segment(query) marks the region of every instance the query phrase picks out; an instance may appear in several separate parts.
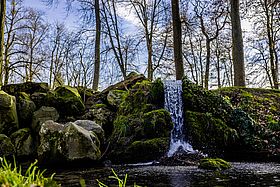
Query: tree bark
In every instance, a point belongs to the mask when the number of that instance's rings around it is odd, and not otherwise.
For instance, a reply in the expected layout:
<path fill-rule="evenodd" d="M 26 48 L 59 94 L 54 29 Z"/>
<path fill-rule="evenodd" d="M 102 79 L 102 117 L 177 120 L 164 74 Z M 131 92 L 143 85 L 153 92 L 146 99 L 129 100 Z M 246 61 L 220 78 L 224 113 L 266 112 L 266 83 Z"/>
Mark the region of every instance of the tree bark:
<path fill-rule="evenodd" d="M 2 86 L 3 72 L 3 61 L 4 45 L 4 33 L 5 23 L 6 7 L 6 0 L 1 0 L 0 13 L 0 25 L 1 23 L 0 28 L 0 87 Z"/>
<path fill-rule="evenodd" d="M 95 7 L 96 25 L 96 33 L 95 50 L 95 58 L 94 71 L 93 88 L 94 90 L 98 90 L 99 81 L 100 71 L 100 50 L 101 32 L 101 28 L 100 11 L 100 7 L 99 0 L 95 0 Z"/>
<path fill-rule="evenodd" d="M 172 12 L 173 30 L 173 36 L 174 54 L 175 67 L 176 75 L 176 80 L 180 80 L 183 78 L 184 74 L 184 70 L 182 52 L 182 34 L 181 23 L 179 5 L 179 1 L 177 0 L 171 0 L 172 4 Z"/>
<path fill-rule="evenodd" d="M 244 57 L 244 53 L 243 42 L 241 24 L 239 9 L 240 5 L 239 0 L 230 0 L 231 7 L 231 11 L 230 15 L 231 17 L 232 31 L 232 52 L 234 71 L 234 86 L 245 86 L 245 74 Z"/>

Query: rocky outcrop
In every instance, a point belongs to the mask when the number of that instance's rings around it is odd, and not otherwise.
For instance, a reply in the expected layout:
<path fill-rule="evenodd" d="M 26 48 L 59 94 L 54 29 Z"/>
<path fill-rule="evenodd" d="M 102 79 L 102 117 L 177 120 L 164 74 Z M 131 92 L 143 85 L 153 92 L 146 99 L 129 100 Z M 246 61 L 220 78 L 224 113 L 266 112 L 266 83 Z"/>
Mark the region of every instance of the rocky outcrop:
<path fill-rule="evenodd" d="M 110 106 L 111 105 L 113 107 L 118 108 L 122 101 L 125 96 L 125 95 L 127 92 L 128 91 L 118 90 L 111 90 L 107 95 L 107 100 Z"/>
<path fill-rule="evenodd" d="M 16 101 L 15 97 L 8 94 L 3 91 L 0 90 L 0 134 L 4 134 L 9 135 L 14 132 L 19 128 L 17 111 L 16 110 Z"/>
<path fill-rule="evenodd" d="M 100 147 L 100 142 L 97 135 L 94 132 L 97 128 L 93 129 L 93 131 L 89 131 L 71 122 L 64 125 L 50 121 L 46 121 L 42 126 L 39 133 L 40 139 L 40 145 L 37 150 L 39 159 L 41 163 L 59 164 L 69 162 L 94 161 L 99 160 L 101 156 Z M 98 129 L 97 132 L 100 130 Z"/>
<path fill-rule="evenodd" d="M 152 161 L 161 157 L 168 151 L 170 135 L 173 125 L 170 114 L 165 110 L 161 108 L 163 104 L 155 101 L 159 97 L 154 97 L 155 95 L 154 90 L 161 90 L 155 88 L 154 84 L 150 81 L 144 80 L 144 81 L 135 83 L 122 100 L 117 112 L 117 116 L 113 123 L 114 125 L 112 134 L 109 140 L 112 149 L 108 157 L 115 162 L 122 163 L 122 162 L 131 163 Z M 163 93 L 162 89 L 159 93 Z"/>
<path fill-rule="evenodd" d="M 73 123 L 75 124 L 87 130 L 87 131 L 94 132 L 97 136 L 100 141 L 104 142 L 105 138 L 105 134 L 103 129 L 100 125 L 93 121 L 87 120 L 78 120 Z"/>
<path fill-rule="evenodd" d="M 8 156 L 12 156 L 15 152 L 15 149 L 13 144 L 12 143 L 10 138 L 3 134 L 0 134 L 0 157 Z"/>

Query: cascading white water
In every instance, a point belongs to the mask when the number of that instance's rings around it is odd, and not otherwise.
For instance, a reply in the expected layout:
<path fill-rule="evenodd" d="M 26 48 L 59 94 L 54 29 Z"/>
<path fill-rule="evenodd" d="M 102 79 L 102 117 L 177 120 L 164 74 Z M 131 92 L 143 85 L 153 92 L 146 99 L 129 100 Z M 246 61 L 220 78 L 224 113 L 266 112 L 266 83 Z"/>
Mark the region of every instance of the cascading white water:
<path fill-rule="evenodd" d="M 170 112 L 171 117 L 174 124 L 174 127 L 171 133 L 171 137 L 170 146 L 168 153 L 168 157 L 172 157 L 174 153 L 180 149 L 188 153 L 193 153 L 195 152 L 192 147 L 187 141 L 187 140 L 183 131 L 184 121 L 183 114 L 183 110 L 182 89 L 182 81 L 180 80 L 168 80 L 164 82 L 165 107 L 165 109 Z"/>

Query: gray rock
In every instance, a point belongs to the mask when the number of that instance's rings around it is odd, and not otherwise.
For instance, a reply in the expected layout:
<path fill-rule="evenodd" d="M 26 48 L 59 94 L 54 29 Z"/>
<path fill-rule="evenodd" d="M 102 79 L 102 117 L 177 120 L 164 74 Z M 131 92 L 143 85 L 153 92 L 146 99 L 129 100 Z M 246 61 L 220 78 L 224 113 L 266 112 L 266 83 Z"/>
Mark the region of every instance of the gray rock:
<path fill-rule="evenodd" d="M 25 157 L 34 155 L 35 151 L 34 143 L 33 138 L 31 134 L 31 130 L 28 128 L 23 128 L 25 129 L 21 129 L 12 134 L 11 137 L 12 143 L 14 144 L 15 148 L 16 155 L 19 157 Z"/>
<path fill-rule="evenodd" d="M 99 160 L 101 156 L 101 153 L 99 149 L 100 143 L 96 135 L 77 125 L 73 123 L 68 123 L 66 129 L 63 131 L 65 132 L 64 136 L 65 146 L 65 150 L 64 155 L 66 156 L 68 161 L 85 160 Z"/>
<path fill-rule="evenodd" d="M 12 156 L 15 152 L 15 149 L 13 144 L 12 143 L 10 138 L 3 134 L 0 134 L 0 157 L 8 156 Z"/>
<path fill-rule="evenodd" d="M 0 134 L 4 134 L 9 135 L 14 132 L 19 128 L 18 119 L 16 108 L 16 101 L 15 97 L 8 94 L 3 91 L 0 90 Z"/>
<path fill-rule="evenodd" d="M 100 159 L 101 155 L 100 148 L 99 150 L 100 144 L 99 139 L 95 133 L 87 130 L 71 122 L 64 125 L 50 121 L 46 121 L 42 126 L 39 133 L 40 139 L 40 145 L 37 150 L 39 160 L 44 164 L 49 163 L 64 163 L 76 161 L 83 161 L 90 160 L 95 161 Z"/>
<path fill-rule="evenodd" d="M 105 137 L 104 131 L 100 125 L 93 121 L 87 120 L 78 120 L 73 123 L 89 131 L 93 132 L 97 135 L 100 140 L 101 141 L 102 141 L 106 138 Z"/>
<path fill-rule="evenodd" d="M 38 111 L 34 112 L 33 116 L 32 125 L 32 130 L 38 133 L 40 131 L 41 127 L 41 125 L 45 122 L 49 120 L 57 121 L 59 119 L 59 115 L 56 109 L 52 107 L 48 107 L 42 106 Z"/>

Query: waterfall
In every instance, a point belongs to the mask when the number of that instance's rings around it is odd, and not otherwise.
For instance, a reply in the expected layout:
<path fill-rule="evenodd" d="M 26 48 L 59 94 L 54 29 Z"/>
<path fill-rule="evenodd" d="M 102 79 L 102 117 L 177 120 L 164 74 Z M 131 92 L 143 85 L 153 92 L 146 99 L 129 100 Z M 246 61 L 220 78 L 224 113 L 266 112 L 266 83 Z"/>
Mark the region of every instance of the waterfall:
<path fill-rule="evenodd" d="M 170 146 L 168 153 L 168 157 L 172 157 L 174 153 L 180 149 L 183 150 L 188 153 L 193 153 L 195 152 L 192 147 L 187 141 L 183 128 L 184 124 L 183 111 L 182 90 L 182 81 L 180 80 L 168 80 L 164 82 L 165 107 L 165 109 L 170 112 L 170 113 L 174 127 L 171 133 L 171 137 Z"/>

